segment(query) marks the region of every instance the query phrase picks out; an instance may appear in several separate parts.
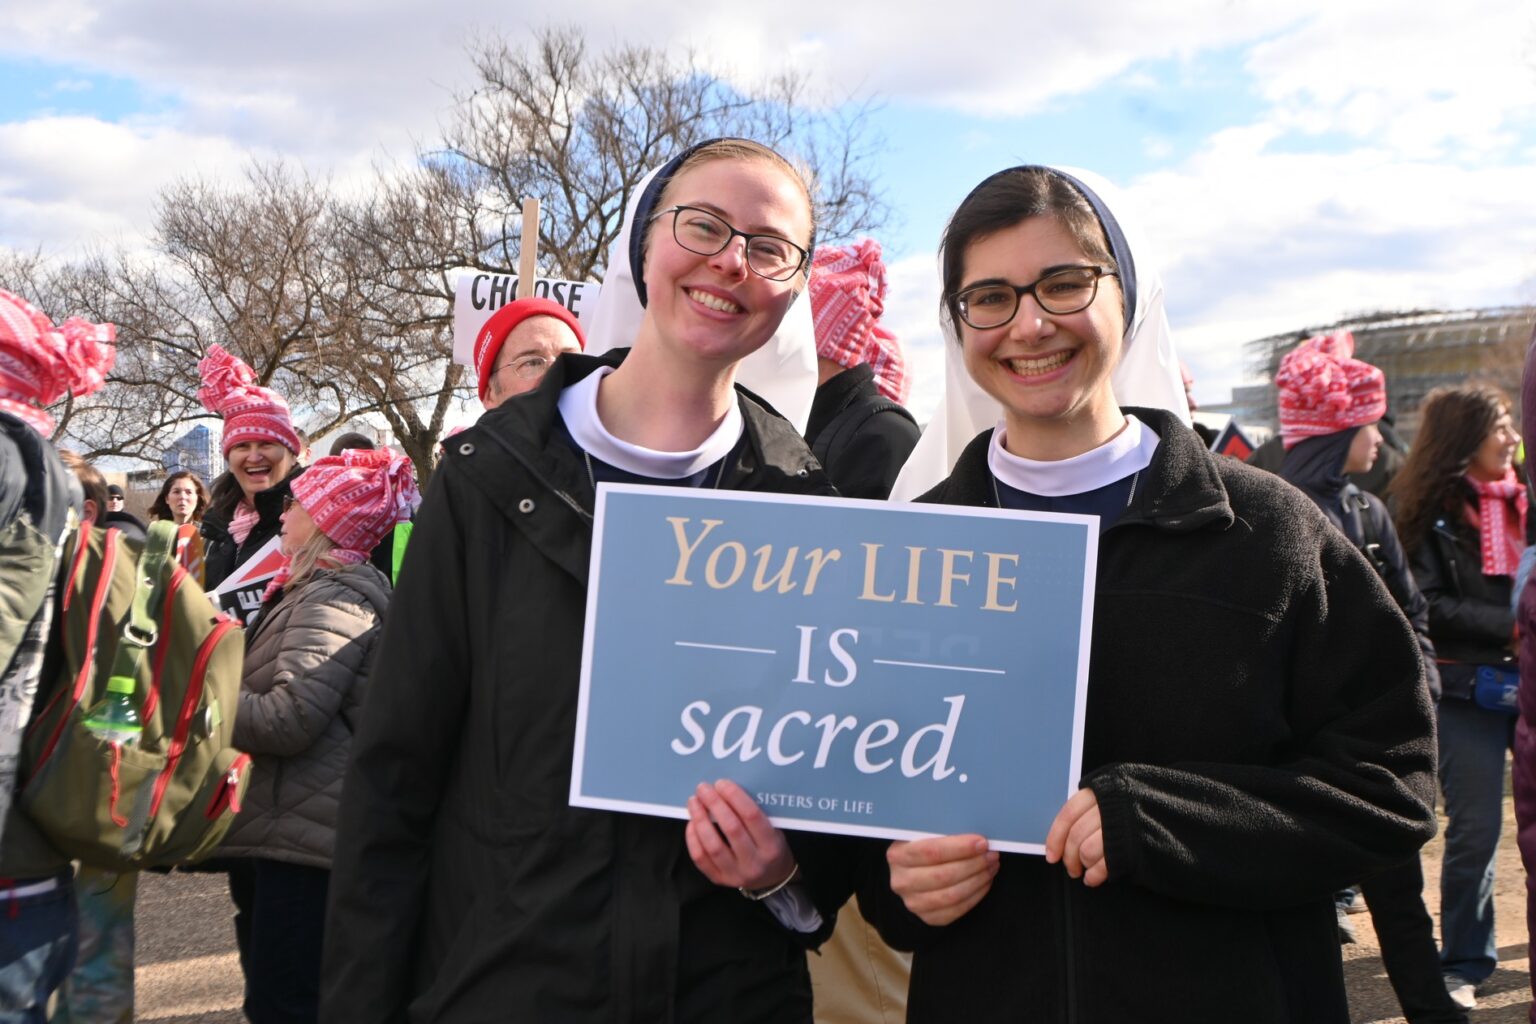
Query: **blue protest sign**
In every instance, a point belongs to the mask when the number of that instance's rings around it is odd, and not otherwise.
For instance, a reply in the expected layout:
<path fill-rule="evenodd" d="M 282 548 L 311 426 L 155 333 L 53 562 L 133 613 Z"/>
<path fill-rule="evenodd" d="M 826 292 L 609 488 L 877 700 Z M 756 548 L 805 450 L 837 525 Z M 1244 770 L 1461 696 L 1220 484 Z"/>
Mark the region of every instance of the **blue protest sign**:
<path fill-rule="evenodd" d="M 1096 517 L 622 485 L 599 485 L 570 800 L 572 805 L 686 818 L 686 800 L 699 782 L 729 777 L 753 793 L 780 827 L 897 838 L 978 831 L 1003 850 L 1041 853 L 1048 826 L 1079 780 L 1098 525 Z"/>

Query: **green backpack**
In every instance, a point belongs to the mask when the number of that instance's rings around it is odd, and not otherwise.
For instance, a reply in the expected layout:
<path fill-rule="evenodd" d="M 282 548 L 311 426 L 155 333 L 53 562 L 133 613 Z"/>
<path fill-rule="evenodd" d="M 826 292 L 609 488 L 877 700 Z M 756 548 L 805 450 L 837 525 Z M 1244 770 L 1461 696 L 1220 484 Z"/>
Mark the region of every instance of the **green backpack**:
<path fill-rule="evenodd" d="M 118 872 L 186 864 L 208 855 L 219 843 L 240 806 L 250 758 L 231 746 L 244 655 L 243 633 L 237 621 L 221 613 L 172 556 L 175 526 L 157 521 L 142 549 L 113 528 L 103 531 L 84 524 L 65 546 L 53 638 L 42 678 L 53 681 L 46 701 L 34 714 L 23 741 L 21 803 L 26 813 L 62 854 L 96 868 Z M 138 723 L 123 731 L 102 733 L 102 708 L 136 711 Z"/>

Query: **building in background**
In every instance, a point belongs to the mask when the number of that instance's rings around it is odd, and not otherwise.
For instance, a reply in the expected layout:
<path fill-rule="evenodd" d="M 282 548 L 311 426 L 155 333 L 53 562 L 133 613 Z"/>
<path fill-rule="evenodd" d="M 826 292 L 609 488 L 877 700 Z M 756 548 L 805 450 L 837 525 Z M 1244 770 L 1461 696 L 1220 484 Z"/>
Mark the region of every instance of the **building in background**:
<path fill-rule="evenodd" d="M 162 454 L 161 462 L 166 474 L 187 470 L 194 472 L 206 482 L 210 482 L 222 469 L 222 458 L 216 450 L 215 439 L 212 431 L 205 425 L 199 424 L 168 445 Z"/>
<path fill-rule="evenodd" d="M 1351 330 L 1355 339 L 1355 357 L 1382 369 L 1386 376 L 1389 412 L 1404 438 L 1411 440 L 1418 423 L 1418 411 L 1425 395 L 1436 386 L 1482 381 L 1494 383 L 1510 395 L 1517 419 L 1521 376 L 1526 348 L 1536 324 L 1536 306 L 1518 306 L 1464 311 L 1383 312 L 1346 319 L 1330 324 L 1307 327 L 1247 342 L 1244 346 L 1248 373 L 1255 383 L 1234 388 L 1228 404 L 1201 406 L 1208 411 L 1229 413 L 1242 424 L 1278 429 L 1277 400 L 1272 378 L 1282 357 L 1304 338 L 1336 330 Z"/>

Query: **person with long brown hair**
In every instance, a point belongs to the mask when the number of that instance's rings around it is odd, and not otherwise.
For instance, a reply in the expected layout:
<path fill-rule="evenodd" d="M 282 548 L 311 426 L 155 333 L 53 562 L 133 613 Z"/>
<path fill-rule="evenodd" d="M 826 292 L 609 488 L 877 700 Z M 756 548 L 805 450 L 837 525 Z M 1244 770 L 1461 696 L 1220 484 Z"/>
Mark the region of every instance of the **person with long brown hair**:
<path fill-rule="evenodd" d="M 170 474 L 149 509 L 152 519 L 172 522 L 177 526 L 175 553 L 178 562 L 202 585 L 204 581 L 204 546 L 201 534 L 201 521 L 210 504 L 210 491 L 197 474 L 187 469 Z"/>
<path fill-rule="evenodd" d="M 1493 894 L 1494 859 L 1502 827 L 1503 785 L 1506 751 L 1511 747 L 1515 721 L 1513 696 L 1519 680 L 1514 654 L 1515 619 L 1510 600 L 1513 578 L 1524 543 L 1527 506 L 1525 490 L 1513 471 L 1513 454 L 1521 439 L 1511 420 L 1508 398 L 1492 386 L 1468 385 L 1435 389 L 1424 401 L 1419 429 L 1406 463 L 1392 484 L 1397 527 L 1420 588 L 1429 604 L 1429 633 L 1439 654 L 1443 696 L 1438 708 L 1440 777 L 1448 819 L 1441 876 L 1441 964 L 1448 991 L 1462 1007 L 1474 1006 L 1476 988 L 1492 974 L 1497 963 Z"/>

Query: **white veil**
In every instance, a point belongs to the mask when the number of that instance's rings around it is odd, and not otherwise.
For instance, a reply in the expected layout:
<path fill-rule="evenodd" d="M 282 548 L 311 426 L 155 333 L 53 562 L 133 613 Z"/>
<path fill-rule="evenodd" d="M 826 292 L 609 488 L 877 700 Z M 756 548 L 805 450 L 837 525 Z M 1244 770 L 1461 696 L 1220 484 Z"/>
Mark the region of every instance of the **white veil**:
<path fill-rule="evenodd" d="M 815 338 L 809 299 L 802 295 L 793 301 L 778 329 L 766 344 L 738 364 L 736 381 L 765 400 L 804 434 L 818 379 Z M 634 344 L 643 315 L 630 260 L 630 237 L 637 209 L 651 182 L 663 168 L 655 168 L 641 182 L 627 206 L 620 233 L 609 251 L 605 278 L 586 330 L 586 352 L 595 355 Z"/>
<path fill-rule="evenodd" d="M 1168 409 L 1189 424 L 1190 416 L 1178 360 L 1165 311 L 1162 284 L 1154 252 L 1119 189 L 1094 173 L 1070 168 L 1055 168 L 1092 191 L 1117 224 L 1133 257 L 1135 308 L 1127 327 L 1121 358 L 1110 379 L 1119 404 Z M 894 485 L 890 500 L 911 501 L 947 477 L 965 446 L 978 434 L 997 425 L 1003 416 L 1001 406 L 970 379 L 951 323 L 945 325 L 945 389 L 938 406 Z"/>

